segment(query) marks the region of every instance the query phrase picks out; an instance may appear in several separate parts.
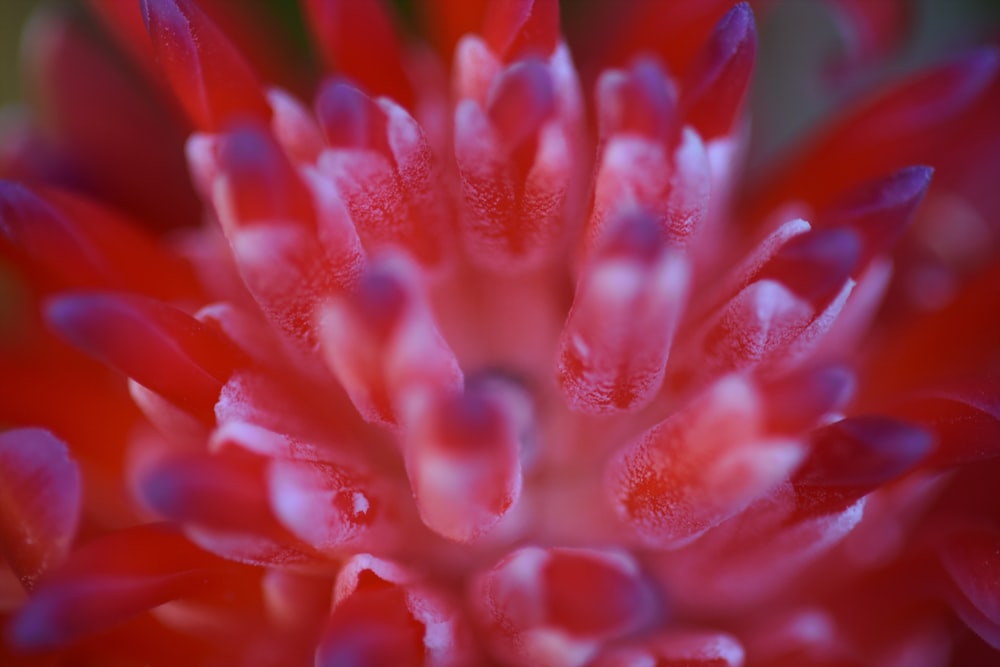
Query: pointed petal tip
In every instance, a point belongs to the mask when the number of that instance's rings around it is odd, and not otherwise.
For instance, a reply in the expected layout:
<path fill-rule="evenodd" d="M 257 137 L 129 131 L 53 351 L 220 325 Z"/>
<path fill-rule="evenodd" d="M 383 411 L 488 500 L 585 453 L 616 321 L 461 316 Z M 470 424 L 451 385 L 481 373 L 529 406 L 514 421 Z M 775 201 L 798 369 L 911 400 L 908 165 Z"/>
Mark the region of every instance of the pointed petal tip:
<path fill-rule="evenodd" d="M 180 310 L 161 301 L 117 292 L 78 291 L 61 293 L 49 298 L 43 306 L 46 320 L 62 338 L 83 352 L 116 369 L 177 405 L 210 422 L 214 419 L 212 409 L 223 385 L 235 369 L 244 362 L 240 353 L 219 333 Z"/>
<path fill-rule="evenodd" d="M 220 174 L 226 178 L 236 224 L 260 221 L 289 220 L 304 223 L 311 228 L 315 223 L 311 197 L 295 169 L 269 130 L 259 123 L 244 121 L 230 125 L 222 138 L 218 155 Z"/>
<path fill-rule="evenodd" d="M 929 431 L 899 420 L 873 415 L 865 415 L 845 419 L 817 430 L 812 437 L 812 450 L 803 465 L 795 474 L 795 481 L 806 486 L 839 487 L 874 487 L 907 473 L 925 459 L 934 445 L 934 438 Z"/>
<path fill-rule="evenodd" d="M 392 155 L 387 139 L 387 117 L 372 97 L 348 81 L 335 78 L 327 81 L 322 85 L 315 101 L 315 111 L 322 131 L 328 143 L 335 148 L 353 148 L 377 150 L 387 157 Z"/>
<path fill-rule="evenodd" d="M 933 167 L 921 165 L 915 165 L 901 169 L 888 177 L 886 181 L 894 186 L 899 195 L 899 199 L 915 199 L 924 195 L 930 186 L 935 171 Z"/>
<path fill-rule="evenodd" d="M 740 2 L 733 6 L 723 17 L 719 22 L 716 29 L 726 36 L 727 43 L 736 43 L 747 39 L 756 37 L 756 25 L 754 13 L 749 2 Z"/>
<path fill-rule="evenodd" d="M 519 146 L 537 133 L 540 127 L 556 108 L 556 94 L 554 82 L 545 63 L 536 59 L 527 59 L 514 64 L 503 72 L 498 78 L 490 95 L 487 112 L 505 144 L 512 148 Z"/>
<path fill-rule="evenodd" d="M 199 130 L 218 130 L 228 121 L 245 116 L 269 120 L 270 110 L 257 76 L 230 40 L 192 0 L 142 0 L 143 17 L 158 60 L 178 100 Z"/>
<path fill-rule="evenodd" d="M 730 132 L 742 108 L 756 60 L 757 50 L 757 31 L 752 10 L 748 3 L 740 3 L 732 8 L 716 25 L 694 66 L 687 73 L 685 84 L 686 93 L 685 105 L 687 118 L 707 140 Z"/>

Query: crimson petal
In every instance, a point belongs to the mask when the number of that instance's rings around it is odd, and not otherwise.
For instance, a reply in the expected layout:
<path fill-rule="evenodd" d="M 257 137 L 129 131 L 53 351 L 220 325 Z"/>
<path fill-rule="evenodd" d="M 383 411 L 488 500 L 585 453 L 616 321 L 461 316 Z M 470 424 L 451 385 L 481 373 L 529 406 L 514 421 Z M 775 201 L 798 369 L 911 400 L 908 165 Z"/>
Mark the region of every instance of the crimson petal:
<path fill-rule="evenodd" d="M 753 13 L 748 2 L 742 2 L 734 7 L 720 20 L 691 70 L 687 74 L 685 82 L 685 115 L 706 141 L 729 132 L 738 116 L 749 85 L 756 57 L 757 36 Z"/>
<path fill-rule="evenodd" d="M 941 557 L 946 570 L 959 589 L 959 598 L 954 601 L 958 613 L 974 632 L 996 649 L 1000 649 L 1000 536 L 995 531 L 971 530 L 952 537 L 941 549 Z"/>
<path fill-rule="evenodd" d="M 209 422 L 213 419 L 212 411 L 223 385 L 241 361 L 239 353 L 211 327 L 164 303 L 137 296 L 99 292 L 79 292 L 59 295 L 49 302 L 46 309 L 49 322 L 63 337 L 80 349 L 118 369 L 142 385 Z"/>
<path fill-rule="evenodd" d="M 406 107 L 411 107 L 415 93 L 406 73 L 401 43 L 389 11 L 380 0 L 303 0 L 315 42 L 329 67 L 337 70 L 356 82 L 370 95 L 387 95 Z"/>
<path fill-rule="evenodd" d="M 38 577 L 64 557 L 75 534 L 81 509 L 82 497 L 80 473 L 65 444 L 46 430 L 27 428 L 9 431 L 0 435 L 0 552 L 27 589 L 33 588 Z"/>
<path fill-rule="evenodd" d="M 196 126 L 203 130 L 218 130 L 227 122 L 243 116 L 251 116 L 264 120 L 269 120 L 270 111 L 257 77 L 226 36 L 191 0 L 142 0 L 143 15 L 156 54 L 178 98 Z"/>
<path fill-rule="evenodd" d="M 105 536 L 75 552 L 62 567 L 52 571 L 40 584 L 35 593 L 17 613 L 8 627 L 8 635 L 13 645 L 23 650 L 42 650 L 63 647 L 88 635 L 102 631 L 161 604 L 194 592 L 200 586 L 206 571 L 219 566 L 224 562 L 194 547 L 177 529 L 165 524 L 151 524 L 128 529 Z"/>
<path fill-rule="evenodd" d="M 487 8 L 483 24 L 483 35 L 494 52 L 508 62 L 531 56 L 547 58 L 555 48 L 559 40 L 559 3 L 555 0 L 492 0 Z"/>

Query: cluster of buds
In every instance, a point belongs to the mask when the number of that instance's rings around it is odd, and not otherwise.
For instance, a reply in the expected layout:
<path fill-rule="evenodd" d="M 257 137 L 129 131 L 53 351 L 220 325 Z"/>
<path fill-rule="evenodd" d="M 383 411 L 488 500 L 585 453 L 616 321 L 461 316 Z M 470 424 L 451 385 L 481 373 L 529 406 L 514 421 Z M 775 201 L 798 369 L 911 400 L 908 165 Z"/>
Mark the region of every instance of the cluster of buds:
<path fill-rule="evenodd" d="M 28 32 L 26 59 L 39 113 L 10 121 L 0 139 L 0 302 L 0 583 L 0 663 L 16 665 L 164 665 L 477 667 L 785 667 L 983 665 L 1000 651 L 1000 207 L 990 176 L 1000 170 L 1000 56 L 984 47 L 872 90 L 767 169 L 748 174 L 747 96 L 758 46 L 754 15 L 770 3 L 678 0 L 589 4 L 565 38 L 557 0 L 419 0 L 412 8 L 430 42 L 411 44 L 381 0 L 302 0 L 300 10 L 326 78 L 313 82 L 251 6 L 219 0 L 90 0 L 89 15 L 43 12 Z M 874 62 L 900 37 L 908 3 L 829 1 L 859 49 L 838 71 Z"/>

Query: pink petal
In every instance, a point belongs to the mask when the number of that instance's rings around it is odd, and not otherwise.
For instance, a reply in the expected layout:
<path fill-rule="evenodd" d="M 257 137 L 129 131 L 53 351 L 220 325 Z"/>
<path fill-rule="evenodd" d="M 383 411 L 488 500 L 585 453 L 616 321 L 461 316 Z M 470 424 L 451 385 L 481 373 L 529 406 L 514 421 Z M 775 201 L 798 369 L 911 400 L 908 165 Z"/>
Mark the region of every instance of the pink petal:
<path fill-rule="evenodd" d="M 299 162 L 314 162 L 323 148 L 323 140 L 315 119 L 307 108 L 290 94 L 280 89 L 273 88 L 266 94 L 272 111 L 272 119 L 271 128 L 276 138 L 291 158 Z"/>
<path fill-rule="evenodd" d="M 503 71 L 494 83 L 486 111 L 497 132 L 499 141 L 513 153 L 524 143 L 536 135 L 542 125 L 555 110 L 555 90 L 549 73 L 543 61 L 526 60 L 516 63 Z"/>
<path fill-rule="evenodd" d="M 521 464 L 521 426 L 503 396 L 473 388 L 460 395 L 431 395 L 409 402 L 406 407 L 404 453 L 407 470 L 421 519 L 431 529 L 449 539 L 465 543 L 474 540 L 494 527 L 519 499 L 522 485 Z"/>
<path fill-rule="evenodd" d="M 343 385 L 355 406 L 366 420 L 395 424 L 400 403 L 409 391 L 429 388 L 444 391 L 459 388 L 462 383 L 462 373 L 454 354 L 440 333 L 429 305 L 419 269 L 406 256 L 393 254 L 381 257 L 370 265 L 354 293 L 331 301 L 320 313 L 323 351 L 328 365 Z"/>
<path fill-rule="evenodd" d="M 391 513 L 376 483 L 371 476 L 347 466 L 321 461 L 274 460 L 269 463 L 267 471 L 267 489 L 272 510 L 282 524 L 299 539 L 324 553 L 336 553 L 345 546 L 363 539 L 371 526 L 386 519 L 381 515 Z"/>
<path fill-rule="evenodd" d="M 586 267 L 577 287 L 576 296 L 561 335 L 557 371 L 558 380 L 571 409 L 591 413 L 607 413 L 636 409 L 648 403 L 661 386 L 673 336 L 684 310 L 689 284 L 689 265 L 665 243 L 656 220 L 650 216 L 638 215 L 624 218 L 608 232 Z"/>
<path fill-rule="evenodd" d="M 419 576 L 398 564 L 366 554 L 358 554 L 348 560 L 339 574 L 334 588 L 334 606 L 316 654 L 316 664 L 325 667 L 333 667 L 347 664 L 362 667 L 389 665 L 421 667 L 460 667 L 478 663 L 470 643 L 469 630 L 465 627 L 461 606 L 448 596 L 422 583 Z"/>
<path fill-rule="evenodd" d="M 316 98 L 316 115 L 329 145 L 336 148 L 372 149 L 389 157 L 390 153 L 386 139 L 386 130 L 387 118 L 371 97 L 352 85 L 335 79 L 324 84 L 320 89 Z"/>
<path fill-rule="evenodd" d="M 638 59 L 629 70 L 607 72 L 601 77 L 597 94 L 600 132 L 606 135 L 626 132 L 639 134 L 650 139 L 666 143 L 672 141 L 679 127 L 676 86 L 655 59 Z"/>
<path fill-rule="evenodd" d="M 754 500 L 768 494 L 793 471 L 803 456 L 803 447 L 795 441 L 771 437 L 763 431 L 763 407 L 759 389 L 738 376 L 726 376 L 669 418 L 645 432 L 638 439 L 622 448 L 609 463 L 606 472 L 606 489 L 620 519 L 648 545 L 659 548 L 675 548 L 692 541 L 711 528 L 744 509 Z"/>
<path fill-rule="evenodd" d="M 658 604 L 631 558 L 619 553 L 588 549 L 526 547 L 510 553 L 491 569 L 481 574 L 473 581 L 469 596 L 473 614 L 483 630 L 491 648 L 503 664 L 578 667 L 589 663 L 604 641 L 617 639 L 636 631 L 653 621 L 659 612 Z"/>
<path fill-rule="evenodd" d="M 81 509 L 82 497 L 80 473 L 66 446 L 47 431 L 39 429 L 18 429 L 0 434 L 0 552 L 27 589 L 32 589 L 40 576 L 64 558 L 75 535 Z"/>
<path fill-rule="evenodd" d="M 687 630 L 679 630 L 668 634 L 656 635 L 649 639 L 623 648 L 610 649 L 587 667 L 743 667 L 745 658 L 745 650 L 736 637 L 719 632 Z"/>

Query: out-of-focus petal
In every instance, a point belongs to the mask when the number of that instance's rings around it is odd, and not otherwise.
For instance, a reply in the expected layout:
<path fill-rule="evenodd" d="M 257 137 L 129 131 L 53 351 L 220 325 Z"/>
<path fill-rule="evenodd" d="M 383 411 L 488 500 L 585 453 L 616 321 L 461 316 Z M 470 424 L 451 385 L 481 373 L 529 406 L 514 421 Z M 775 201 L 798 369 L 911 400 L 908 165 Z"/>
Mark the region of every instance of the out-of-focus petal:
<path fill-rule="evenodd" d="M 157 57 L 173 89 L 195 126 L 203 130 L 219 130 L 228 122 L 247 116 L 268 120 L 271 114 L 256 76 L 229 40 L 192 0 L 142 0 L 143 15 Z"/>
<path fill-rule="evenodd" d="M 80 473 L 65 444 L 46 431 L 39 429 L 20 429 L 0 433 L 0 551 L 26 588 L 33 589 L 38 578 L 64 558 L 74 538 L 82 507 L 82 494 Z"/>

